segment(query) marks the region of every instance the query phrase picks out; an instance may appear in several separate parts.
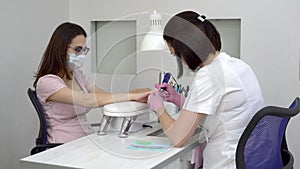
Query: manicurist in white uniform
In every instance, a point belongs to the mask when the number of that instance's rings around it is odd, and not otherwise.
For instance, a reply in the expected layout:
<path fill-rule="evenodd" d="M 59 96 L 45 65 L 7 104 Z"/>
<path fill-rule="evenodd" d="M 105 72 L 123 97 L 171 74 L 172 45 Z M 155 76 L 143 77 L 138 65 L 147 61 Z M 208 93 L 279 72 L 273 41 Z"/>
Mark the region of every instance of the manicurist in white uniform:
<path fill-rule="evenodd" d="M 163 34 L 171 53 L 176 56 L 179 70 L 179 78 L 182 74 L 182 70 L 183 64 L 188 66 L 190 70 L 196 72 L 191 88 L 186 98 L 175 91 L 174 88 L 167 84 L 156 84 L 157 90 L 148 97 L 148 104 L 151 109 L 155 111 L 166 134 L 174 144 L 175 147 L 181 147 L 191 138 L 197 127 L 202 126 L 200 141 L 206 144 L 203 153 L 203 169 L 232 169 L 236 168 L 235 161 L 235 154 L 238 141 L 244 129 L 252 117 L 264 104 L 260 87 L 256 77 L 249 65 L 239 59 L 234 58 L 221 51 L 221 40 L 220 35 L 213 24 L 203 16 L 191 11 L 184 11 L 172 17 L 166 25 Z M 181 109 L 179 116 L 176 120 L 170 116 L 164 107 L 163 101 L 169 101 L 182 108 Z M 160 89 L 163 87 L 167 88 L 163 92 L 165 100 L 161 97 Z"/>

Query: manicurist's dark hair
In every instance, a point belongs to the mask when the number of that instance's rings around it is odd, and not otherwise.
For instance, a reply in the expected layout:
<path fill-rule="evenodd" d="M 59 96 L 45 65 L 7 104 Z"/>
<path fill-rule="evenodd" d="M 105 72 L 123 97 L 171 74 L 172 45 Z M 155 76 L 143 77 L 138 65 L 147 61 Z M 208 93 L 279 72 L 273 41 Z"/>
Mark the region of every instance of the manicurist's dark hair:
<path fill-rule="evenodd" d="M 175 15 L 169 20 L 164 29 L 163 36 L 167 43 L 172 46 L 177 57 L 178 69 L 178 77 L 181 77 L 183 72 L 182 61 L 186 63 L 190 69 L 194 71 L 198 69 L 201 64 L 206 60 L 209 54 L 213 54 L 217 51 L 221 51 L 221 39 L 219 33 L 213 24 L 202 15 L 197 14 L 196 12 L 190 11 L 185 11 Z"/>

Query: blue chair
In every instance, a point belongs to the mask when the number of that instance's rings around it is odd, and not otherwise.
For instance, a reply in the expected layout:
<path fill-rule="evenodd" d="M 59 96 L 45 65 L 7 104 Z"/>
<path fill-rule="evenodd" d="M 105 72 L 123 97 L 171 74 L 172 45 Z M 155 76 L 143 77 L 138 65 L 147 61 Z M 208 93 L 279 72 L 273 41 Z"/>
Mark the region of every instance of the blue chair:
<path fill-rule="evenodd" d="M 32 149 L 30 153 L 32 155 L 43 151 L 47 149 L 48 148 L 52 148 L 56 146 L 61 145 L 61 143 L 48 143 L 47 138 L 47 125 L 43 108 L 37 97 L 36 92 L 36 91 L 30 88 L 28 88 L 27 93 L 37 113 L 39 118 L 40 124 L 39 132 L 35 142 L 36 146 L 33 148 Z"/>
<path fill-rule="evenodd" d="M 300 111 L 299 98 L 297 97 L 294 101 L 289 108 L 285 108 L 272 106 L 268 106 L 263 108 L 255 114 L 245 129 L 238 143 L 236 154 L 236 168 L 239 169 L 292 169 L 293 167 L 294 160 L 293 156 L 289 150 L 287 144 L 285 134 L 287 125 L 291 117 L 297 115 Z"/>

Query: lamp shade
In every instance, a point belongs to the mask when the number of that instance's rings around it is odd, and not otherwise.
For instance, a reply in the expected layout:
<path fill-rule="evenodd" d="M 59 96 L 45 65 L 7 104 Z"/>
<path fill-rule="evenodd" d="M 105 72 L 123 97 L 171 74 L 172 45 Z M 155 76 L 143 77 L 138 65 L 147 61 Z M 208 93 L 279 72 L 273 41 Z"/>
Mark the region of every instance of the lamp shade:
<path fill-rule="evenodd" d="M 149 32 L 146 33 L 142 41 L 140 49 L 143 51 L 152 50 L 162 50 L 166 49 L 166 47 L 162 34 L 162 29 L 161 22 L 162 16 L 159 14 L 154 10 L 153 14 L 151 14 L 149 18 L 150 22 L 150 28 Z"/>

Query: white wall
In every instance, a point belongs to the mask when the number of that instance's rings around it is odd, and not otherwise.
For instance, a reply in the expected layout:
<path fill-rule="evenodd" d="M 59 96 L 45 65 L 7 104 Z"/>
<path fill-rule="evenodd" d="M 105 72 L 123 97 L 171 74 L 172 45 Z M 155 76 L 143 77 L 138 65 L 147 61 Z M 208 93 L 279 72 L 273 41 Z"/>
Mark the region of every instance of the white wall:
<path fill-rule="evenodd" d="M 55 27 L 62 22 L 69 20 L 69 0 L 53 0 L 49 1 L 33 0 L 0 0 L 0 18 L 1 22 L 0 33 L 0 49 L 1 53 L 0 70 L 1 74 L 0 103 L 0 169 L 19 169 L 19 159 L 29 155 L 31 149 L 34 145 L 35 138 L 38 131 L 38 120 L 37 115 L 26 93 L 27 87 L 32 87 L 33 80 L 33 74 L 36 70 L 47 43 Z"/>
<path fill-rule="evenodd" d="M 258 0 L 247 1 L 233 0 L 221 1 L 211 0 L 193 1 L 171 0 L 155 0 L 149 1 L 129 0 L 125 1 L 113 0 L 107 1 L 89 0 L 88 2 L 83 0 L 70 1 L 70 19 L 83 25 L 89 32 L 90 26 L 90 21 L 103 19 L 104 20 L 126 18 L 133 15 L 140 14 L 142 18 L 144 12 L 154 9 L 166 16 L 174 14 L 187 9 L 195 10 L 205 15 L 209 18 L 241 18 L 241 59 L 250 64 L 256 73 L 261 85 L 266 104 L 288 106 L 295 97 L 300 95 L 299 73 L 300 41 L 300 24 L 299 20 L 300 14 L 300 1 L 296 0 L 266 0 L 262 1 Z M 297 130 L 300 126 L 300 116 L 291 120 L 287 133 L 289 146 L 295 157 L 295 169 L 300 167 L 300 150 L 299 143 L 300 137 Z M 149 67 L 153 66 L 166 68 L 174 71 L 174 67 L 166 66 L 167 62 L 174 62 L 170 59 L 166 61 L 161 59 L 160 55 L 168 55 L 160 53 L 143 54 L 144 63 L 138 59 L 138 72 L 142 71 L 143 67 Z M 96 75 L 91 73 L 90 65 L 86 65 L 85 70 L 93 76 L 97 84 L 107 90 L 111 89 L 110 83 L 112 78 L 108 75 Z M 132 83 L 130 75 L 116 76 L 118 80 L 113 82 L 120 91 L 128 89 L 128 85 L 123 85 Z M 149 70 L 138 84 L 147 87 L 157 81 L 156 76 L 151 74 Z"/>

